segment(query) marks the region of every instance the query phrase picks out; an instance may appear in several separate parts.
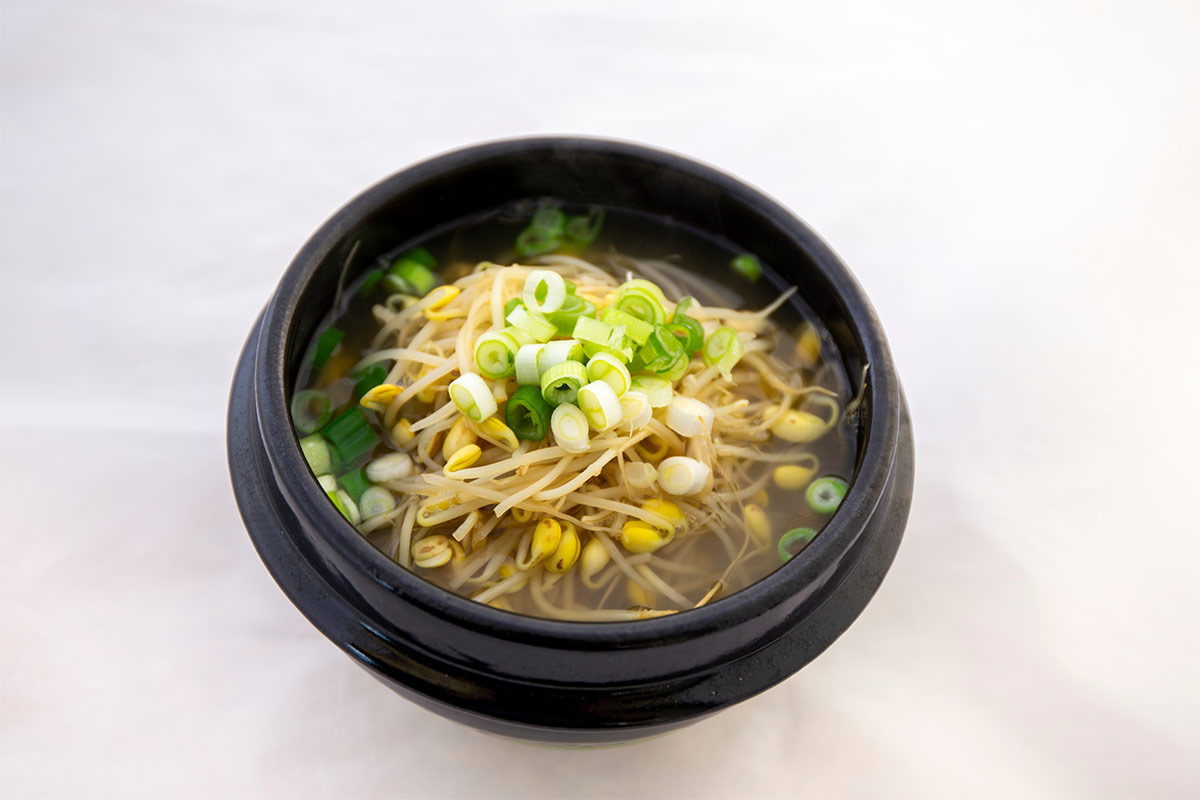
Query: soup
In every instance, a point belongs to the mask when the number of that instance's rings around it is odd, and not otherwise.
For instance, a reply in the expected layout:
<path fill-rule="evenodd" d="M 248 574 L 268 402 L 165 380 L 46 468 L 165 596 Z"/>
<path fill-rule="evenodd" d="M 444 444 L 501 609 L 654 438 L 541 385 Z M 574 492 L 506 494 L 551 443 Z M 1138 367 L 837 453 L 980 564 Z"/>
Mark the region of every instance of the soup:
<path fill-rule="evenodd" d="M 543 199 L 520 202 L 450 224 L 380 255 L 371 269 L 347 262 L 361 276 L 345 282 L 307 350 L 292 399 L 293 422 L 309 467 L 334 506 L 369 541 L 400 565 L 454 593 L 507 611 L 579 622 L 645 619 L 700 607 L 749 586 L 803 551 L 831 518 L 848 488 L 856 452 L 855 399 L 833 343 L 792 287 L 780 287 L 753 255 L 715 237 L 664 220 L 614 208 L 574 208 Z"/>

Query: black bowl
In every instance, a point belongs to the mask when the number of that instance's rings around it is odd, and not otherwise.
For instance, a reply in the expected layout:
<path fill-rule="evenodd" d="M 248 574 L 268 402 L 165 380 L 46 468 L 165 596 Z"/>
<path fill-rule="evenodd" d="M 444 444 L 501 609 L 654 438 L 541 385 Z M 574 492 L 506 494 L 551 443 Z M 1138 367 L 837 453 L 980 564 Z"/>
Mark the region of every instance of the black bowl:
<path fill-rule="evenodd" d="M 299 251 L 250 334 L 234 378 L 228 424 L 229 460 L 239 508 L 254 544 L 279 586 L 315 626 L 365 668 L 400 694 L 437 713 L 482 730 L 533 741 L 580 744 L 627 741 L 675 729 L 763 691 L 797 671 L 828 647 L 863 610 L 892 562 L 906 523 L 913 483 L 913 446 L 907 408 L 882 329 L 862 289 L 832 250 L 786 208 L 730 176 L 683 157 L 627 143 L 582 138 L 535 138 L 499 141 L 452 152 L 407 168 L 361 193 L 326 222 Z M 541 196 L 626 208 L 666 217 L 746 245 L 796 286 L 836 340 L 853 384 L 869 363 L 856 466 L 850 491 L 829 524 L 804 552 L 755 585 L 703 608 L 651 620 L 613 623 L 572 623 L 515 615 L 453 595 L 399 567 L 360 536 L 329 503 L 306 467 L 290 422 L 287 401 L 305 345 L 333 299 L 341 267 L 354 241 L 370 257 L 452 219 L 501 206 L 512 199 Z"/>

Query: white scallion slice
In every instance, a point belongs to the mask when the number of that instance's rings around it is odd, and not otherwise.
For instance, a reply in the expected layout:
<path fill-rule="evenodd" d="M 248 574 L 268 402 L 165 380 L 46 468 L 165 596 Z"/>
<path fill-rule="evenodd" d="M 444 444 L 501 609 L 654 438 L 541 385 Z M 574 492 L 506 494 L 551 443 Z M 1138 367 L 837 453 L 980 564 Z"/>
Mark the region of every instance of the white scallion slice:
<path fill-rule="evenodd" d="M 555 272 L 548 270 L 533 270 L 527 277 L 524 288 L 523 298 L 526 306 L 543 314 L 548 314 L 558 310 L 564 303 L 567 293 L 565 281 L 562 276 Z"/>
<path fill-rule="evenodd" d="M 643 462 L 633 462 L 626 465 L 626 477 L 629 484 L 633 487 L 639 489 L 647 489 L 655 484 L 658 474 L 657 469 L 651 464 Z"/>
<path fill-rule="evenodd" d="M 333 493 L 331 497 L 336 497 L 337 501 L 335 504 L 346 519 L 353 525 L 357 525 L 363 520 L 359 509 L 357 505 L 346 491 L 340 489 Z"/>
<path fill-rule="evenodd" d="M 689 397 L 677 396 L 672 399 L 667 407 L 666 420 L 666 425 L 682 437 L 711 436 L 714 418 L 714 412 L 712 408 L 701 401 Z"/>
<path fill-rule="evenodd" d="M 674 393 L 671 381 L 661 377 L 652 375 L 635 375 L 631 380 L 631 388 L 645 394 L 652 408 L 666 407 L 670 403 Z"/>
<path fill-rule="evenodd" d="M 710 474 L 710 468 L 705 464 L 695 459 L 684 456 L 675 456 L 663 460 L 658 468 L 658 484 L 665 492 L 675 495 L 691 495 L 700 492 L 703 488 Z"/>
<path fill-rule="evenodd" d="M 366 477 L 373 483 L 380 483 L 404 479 L 412 473 L 413 467 L 413 460 L 407 453 L 394 452 L 373 460 L 366 465 L 365 470 Z"/>
<path fill-rule="evenodd" d="M 572 453 L 582 453 L 588 448 L 588 419 L 582 410 L 576 406 L 569 404 L 562 404 L 555 408 L 551 416 L 551 427 L 556 443 L 566 451 Z"/>
<path fill-rule="evenodd" d="M 319 484 L 326 493 L 335 492 L 338 490 L 337 479 L 331 474 L 322 474 L 317 479 Z"/>
<path fill-rule="evenodd" d="M 598 352 L 587 362 L 587 378 L 592 381 L 601 380 L 609 384 L 619 398 L 630 389 L 631 377 L 627 367 L 616 356 L 606 352 Z"/>
<path fill-rule="evenodd" d="M 332 454 L 328 442 L 322 435 L 314 433 L 301 439 L 300 444 L 303 455 L 314 475 L 322 475 L 328 473 L 332 470 Z"/>
<path fill-rule="evenodd" d="M 361 515 L 366 519 L 386 513 L 393 510 L 395 506 L 395 499 L 391 492 L 385 488 L 377 486 L 372 486 L 363 491 L 358 504 Z"/>
<path fill-rule="evenodd" d="M 528 344 L 520 347 L 516 354 L 515 365 L 515 376 L 520 385 L 538 385 L 540 381 L 542 355 L 546 346 L 545 344 Z"/>
<path fill-rule="evenodd" d="M 621 420 L 622 409 L 619 399 L 611 386 L 603 381 L 592 381 L 579 389 L 578 396 L 578 405 L 585 415 L 590 426 L 599 433 L 612 428 Z"/>
<path fill-rule="evenodd" d="M 467 373 L 454 380 L 449 387 L 449 394 L 451 399 L 462 414 L 472 421 L 477 423 L 492 416 L 496 411 L 498 407 L 490 388 L 485 380 L 476 373 Z"/>
<path fill-rule="evenodd" d="M 652 408 L 645 394 L 639 391 L 633 390 L 622 394 L 619 398 L 622 409 L 621 425 L 628 426 L 630 434 L 648 423 L 652 417 Z"/>

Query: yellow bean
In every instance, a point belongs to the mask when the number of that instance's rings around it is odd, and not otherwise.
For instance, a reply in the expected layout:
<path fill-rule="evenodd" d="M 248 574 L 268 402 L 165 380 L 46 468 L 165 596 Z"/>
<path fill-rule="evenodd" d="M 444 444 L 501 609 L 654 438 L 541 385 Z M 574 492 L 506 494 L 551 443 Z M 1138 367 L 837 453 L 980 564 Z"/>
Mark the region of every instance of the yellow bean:
<path fill-rule="evenodd" d="M 815 469 L 797 465 L 785 465 L 776 468 L 773 473 L 773 478 L 776 485 L 785 490 L 794 491 L 801 489 L 809 483 L 815 473 Z"/>
<path fill-rule="evenodd" d="M 597 538 L 592 537 L 583 549 L 580 562 L 580 572 L 583 578 L 590 579 L 607 566 L 611 558 L 609 552 Z"/>
<path fill-rule="evenodd" d="M 523 524 L 531 521 L 534 515 L 534 512 L 520 507 L 513 507 L 510 512 L 515 522 Z"/>
<path fill-rule="evenodd" d="M 447 511 L 452 504 L 448 501 L 443 501 L 435 503 L 427 501 L 419 506 L 416 519 L 417 524 L 423 527 L 429 527 L 438 524 L 430 520 L 443 512 Z"/>
<path fill-rule="evenodd" d="M 495 442 L 500 446 L 510 451 L 514 451 L 520 445 L 514 433 L 503 421 L 493 415 L 480 423 L 471 423 L 476 431 L 486 438 Z"/>
<path fill-rule="evenodd" d="M 391 436 L 395 444 L 402 447 L 412 441 L 415 435 L 411 429 L 411 423 L 406 419 L 401 419 L 391 428 Z"/>
<path fill-rule="evenodd" d="M 660 461 L 665 457 L 669 450 L 669 443 L 654 433 L 634 446 L 636 451 L 645 461 L 652 462 L 656 462 Z"/>
<path fill-rule="evenodd" d="M 769 495 L 764 488 L 755 493 L 751 500 L 761 507 L 766 508 L 769 504 Z"/>
<path fill-rule="evenodd" d="M 444 320 L 467 315 L 465 310 L 446 311 L 445 308 L 460 292 L 459 288 L 451 285 L 443 285 L 432 290 L 426 299 L 433 298 L 432 302 L 424 308 L 423 315 L 430 320 Z"/>
<path fill-rule="evenodd" d="M 824 419 L 808 412 L 790 409 L 781 415 L 771 427 L 774 434 L 778 437 L 792 443 L 800 443 L 814 441 L 827 433 L 830 427 Z"/>
<path fill-rule="evenodd" d="M 748 504 L 743 510 L 744 519 L 749 531 L 759 545 L 768 545 L 771 540 L 771 524 L 766 514 L 761 507 L 755 504 Z"/>
<path fill-rule="evenodd" d="M 557 550 L 562 538 L 562 528 L 556 520 L 549 518 L 543 518 L 534 529 L 531 545 L 530 558 L 531 565 L 539 562 Z"/>
<path fill-rule="evenodd" d="M 558 546 L 544 563 L 545 568 L 550 572 L 563 573 L 572 568 L 580 556 L 581 546 L 579 537 L 575 527 L 570 521 L 566 521 L 561 524 L 561 537 Z"/>
<path fill-rule="evenodd" d="M 462 447 L 455 451 L 449 459 L 447 460 L 443 471 L 446 476 L 450 477 L 455 472 L 469 467 L 477 461 L 481 455 L 481 450 L 476 444 L 470 444 Z"/>
<path fill-rule="evenodd" d="M 640 584 L 629 579 L 626 585 L 627 595 L 630 602 L 635 606 L 646 608 L 651 608 L 655 605 L 657 598 L 655 593 L 648 590 Z"/>
<path fill-rule="evenodd" d="M 651 498 L 641 504 L 641 510 L 661 516 L 671 524 L 673 532 L 679 531 L 686 522 L 686 517 L 674 502 L 660 498 Z"/>
<path fill-rule="evenodd" d="M 814 326 L 805 321 L 797 338 L 795 350 L 796 357 L 801 366 L 811 368 L 817 364 L 820 358 L 821 344 L 819 335 Z"/>
<path fill-rule="evenodd" d="M 364 394 L 360 401 L 361 406 L 381 413 L 386 410 L 391 403 L 403 390 L 400 386 L 389 384 L 379 384 Z"/>
<path fill-rule="evenodd" d="M 437 568 L 449 563 L 454 554 L 450 539 L 443 535 L 434 535 L 422 539 L 416 542 L 412 547 L 413 562 L 415 566 L 426 568 Z"/>
<path fill-rule="evenodd" d="M 668 544 L 674 537 L 674 531 L 664 531 L 656 528 L 641 520 L 629 520 L 622 526 L 621 541 L 626 550 L 635 553 L 651 553 Z"/>
<path fill-rule="evenodd" d="M 476 444 L 477 438 L 475 434 L 471 429 L 469 421 L 464 417 L 459 417 L 451 427 L 442 445 L 442 453 L 448 464 L 453 455 L 461 449 L 467 446 Z"/>

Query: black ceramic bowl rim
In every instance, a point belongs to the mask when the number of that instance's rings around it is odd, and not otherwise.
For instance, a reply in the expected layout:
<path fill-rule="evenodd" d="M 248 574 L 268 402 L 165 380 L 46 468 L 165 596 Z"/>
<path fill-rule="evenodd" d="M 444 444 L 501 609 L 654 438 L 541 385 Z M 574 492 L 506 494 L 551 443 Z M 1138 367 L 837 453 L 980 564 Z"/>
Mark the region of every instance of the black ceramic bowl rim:
<path fill-rule="evenodd" d="M 735 626 L 786 600 L 820 587 L 834 572 L 876 510 L 887 483 L 898 440 L 900 397 L 891 357 L 876 316 L 861 287 L 831 248 L 789 209 L 733 176 L 684 156 L 630 142 L 587 137 L 531 137 L 493 141 L 447 152 L 396 172 L 359 194 L 330 217 L 298 252 L 284 274 L 262 322 L 254 379 L 259 422 L 271 465 L 280 477 L 279 486 L 298 516 L 312 520 L 339 556 L 389 591 L 395 591 L 462 626 L 483 631 L 504 630 L 508 638 L 550 646 L 592 648 L 618 642 L 625 648 L 690 638 L 710 630 Z M 561 621 L 506 612 L 451 593 L 396 564 L 343 519 L 312 478 L 291 425 L 286 387 L 286 360 L 298 305 L 314 275 L 342 239 L 370 214 L 409 188 L 482 162 L 536 150 L 610 154 L 684 172 L 713 185 L 746 204 L 798 242 L 844 304 L 865 363 L 870 365 L 867 382 L 870 415 L 863 454 L 841 506 L 814 541 L 798 556 L 749 587 L 709 605 L 658 618 L 623 622 L 587 622 Z"/>

